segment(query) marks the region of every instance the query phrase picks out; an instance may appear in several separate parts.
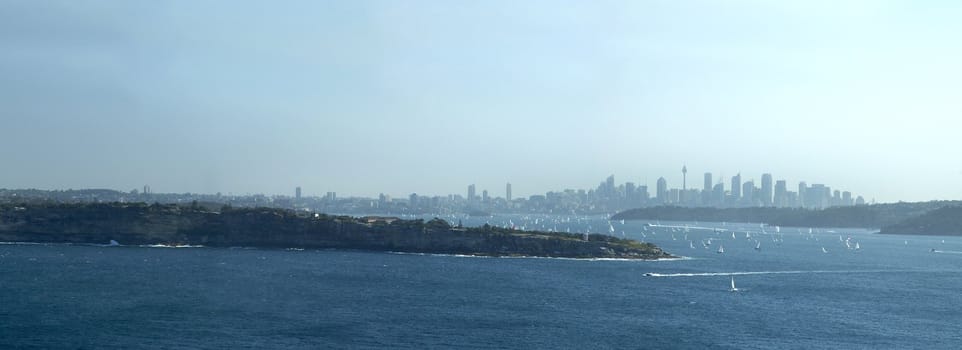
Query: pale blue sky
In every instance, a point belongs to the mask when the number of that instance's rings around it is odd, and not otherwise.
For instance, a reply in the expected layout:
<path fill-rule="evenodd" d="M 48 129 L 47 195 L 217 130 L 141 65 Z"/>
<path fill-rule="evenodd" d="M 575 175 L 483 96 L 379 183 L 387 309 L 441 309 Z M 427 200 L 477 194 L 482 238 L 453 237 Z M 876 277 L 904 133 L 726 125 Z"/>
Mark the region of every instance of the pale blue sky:
<path fill-rule="evenodd" d="M 679 187 L 681 164 L 688 164 L 691 185 L 700 186 L 703 171 L 727 178 L 740 171 L 747 181 L 768 171 L 794 188 L 799 180 L 845 189 L 882 201 L 962 198 L 962 64 L 962 3 L 951 1 L 298 1 L 0 1 L 0 188 L 110 188 L 127 190 L 149 184 L 158 192 L 292 193 L 299 184 L 307 195 L 336 191 L 343 195 L 463 193 L 470 182 L 501 196 L 505 182 L 512 182 L 517 197 L 556 189 L 593 187 L 613 172 L 617 180 L 653 184 L 660 175 Z"/>

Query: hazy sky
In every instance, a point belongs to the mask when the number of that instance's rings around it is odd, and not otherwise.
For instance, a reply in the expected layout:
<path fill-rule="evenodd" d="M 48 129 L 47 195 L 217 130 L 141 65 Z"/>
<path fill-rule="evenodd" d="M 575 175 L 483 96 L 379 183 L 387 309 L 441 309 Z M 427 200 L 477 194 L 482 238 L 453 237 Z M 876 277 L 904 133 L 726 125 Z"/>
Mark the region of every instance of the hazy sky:
<path fill-rule="evenodd" d="M 955 1 L 448 1 L 0 1 L 0 188 L 108 188 L 127 190 L 149 184 L 157 192 L 291 193 L 300 184 L 308 196 L 336 190 L 341 196 L 464 193 L 468 183 L 502 196 L 505 181 L 513 184 L 516 197 L 565 188 L 590 188 L 614 173 L 617 181 L 654 184 L 659 175 L 680 188 L 682 164 L 688 164 L 690 185 L 700 186 L 705 171 L 727 178 L 741 171 L 744 180 L 760 180 L 763 171 L 788 181 L 792 190 L 800 180 L 849 190 L 882 201 L 962 198 L 962 3 Z"/>

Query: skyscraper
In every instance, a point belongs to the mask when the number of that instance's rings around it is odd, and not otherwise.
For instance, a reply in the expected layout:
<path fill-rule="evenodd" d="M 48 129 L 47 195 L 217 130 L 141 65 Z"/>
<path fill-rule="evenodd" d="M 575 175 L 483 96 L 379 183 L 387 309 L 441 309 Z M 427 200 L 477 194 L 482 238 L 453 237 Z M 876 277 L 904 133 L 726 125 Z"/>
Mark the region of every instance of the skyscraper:
<path fill-rule="evenodd" d="M 512 199 L 512 187 L 511 183 L 506 183 L 505 189 L 506 195 L 506 200 L 510 202 Z"/>
<path fill-rule="evenodd" d="M 475 199 L 476 193 L 475 186 L 476 185 L 472 184 L 468 186 L 467 195 L 467 200 L 470 201 L 474 201 Z"/>
<path fill-rule="evenodd" d="M 489 197 L 488 192 L 487 190 L 483 190 L 482 193 L 482 202 L 486 202 L 485 203 L 489 201 Z"/>
<path fill-rule="evenodd" d="M 788 206 L 787 183 L 785 180 L 777 180 L 774 188 L 773 201 L 773 205 L 776 207 L 784 207 Z"/>
<path fill-rule="evenodd" d="M 615 181 L 614 176 L 612 173 L 606 180 L 605 187 L 606 195 L 610 197 L 614 195 L 615 191 Z"/>
<path fill-rule="evenodd" d="M 740 173 L 732 177 L 731 192 L 734 202 L 739 201 L 742 195 L 741 192 L 742 187 L 741 182 L 741 178 Z"/>
<path fill-rule="evenodd" d="M 742 184 L 742 202 L 748 205 L 755 205 L 754 181 L 748 181 Z"/>
<path fill-rule="evenodd" d="M 667 184 L 666 180 L 662 177 L 657 180 L 656 191 L 656 198 L 659 204 L 668 204 L 668 193 Z"/>
<path fill-rule="evenodd" d="M 769 172 L 762 175 L 761 183 L 760 199 L 762 205 L 767 207 L 773 205 L 773 189 L 772 176 Z"/>
<path fill-rule="evenodd" d="M 297 186 L 295 190 L 295 198 L 297 199 L 301 199 L 302 193 L 301 187 Z"/>
<path fill-rule="evenodd" d="M 802 207 L 804 208 L 809 206 L 807 204 L 808 199 L 807 192 L 807 183 L 803 181 L 798 183 L 798 195 L 796 207 Z"/>
<path fill-rule="evenodd" d="M 704 184 L 702 192 L 702 204 L 706 206 L 710 206 L 714 202 L 712 196 L 712 175 L 709 171 L 704 174 Z"/>

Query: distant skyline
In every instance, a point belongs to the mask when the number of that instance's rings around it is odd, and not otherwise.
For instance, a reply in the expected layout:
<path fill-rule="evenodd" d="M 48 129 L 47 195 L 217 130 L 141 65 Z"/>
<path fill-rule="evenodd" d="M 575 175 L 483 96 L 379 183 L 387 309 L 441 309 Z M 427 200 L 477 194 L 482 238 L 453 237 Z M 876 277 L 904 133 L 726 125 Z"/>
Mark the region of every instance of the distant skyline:
<path fill-rule="evenodd" d="M 592 188 L 608 175 L 653 187 L 662 175 L 671 187 L 682 187 L 681 165 L 689 167 L 688 188 L 701 187 L 701 174 L 711 171 L 717 184 L 736 174 L 760 184 L 763 172 L 792 183 L 824 183 L 885 202 L 962 198 L 961 107 L 957 97 L 962 76 L 961 3 L 946 1 L 739 1 L 525 1 L 452 2 L 448 1 L 291 1 L 280 3 L 221 1 L 3 1 L 0 10 L 0 154 L 0 188 L 105 188 L 128 190 L 149 185 L 157 192 L 292 194 L 299 185 L 305 196 L 323 196 L 326 192 L 365 197 L 464 193 L 469 183 L 500 197 L 510 181 L 514 198 L 569 188 Z"/>

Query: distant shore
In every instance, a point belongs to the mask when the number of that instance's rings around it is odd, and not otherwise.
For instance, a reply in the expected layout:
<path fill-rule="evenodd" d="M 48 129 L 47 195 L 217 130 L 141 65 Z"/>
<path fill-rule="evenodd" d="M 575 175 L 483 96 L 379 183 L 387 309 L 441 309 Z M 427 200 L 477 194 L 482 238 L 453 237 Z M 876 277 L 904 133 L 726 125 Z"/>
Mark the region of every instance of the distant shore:
<path fill-rule="evenodd" d="M 955 235 L 962 227 L 962 223 L 945 222 L 941 217 L 952 214 L 938 214 L 944 208 L 958 208 L 961 203 L 954 201 L 930 201 L 932 202 L 886 204 L 834 207 L 819 210 L 796 208 L 757 207 L 747 208 L 677 207 L 668 206 L 632 209 L 613 215 L 612 220 L 653 220 L 761 223 L 773 226 L 832 228 L 862 228 L 879 230 L 883 233 L 924 234 L 932 234 Z M 933 226 L 925 223 L 935 221 L 943 223 Z"/>

